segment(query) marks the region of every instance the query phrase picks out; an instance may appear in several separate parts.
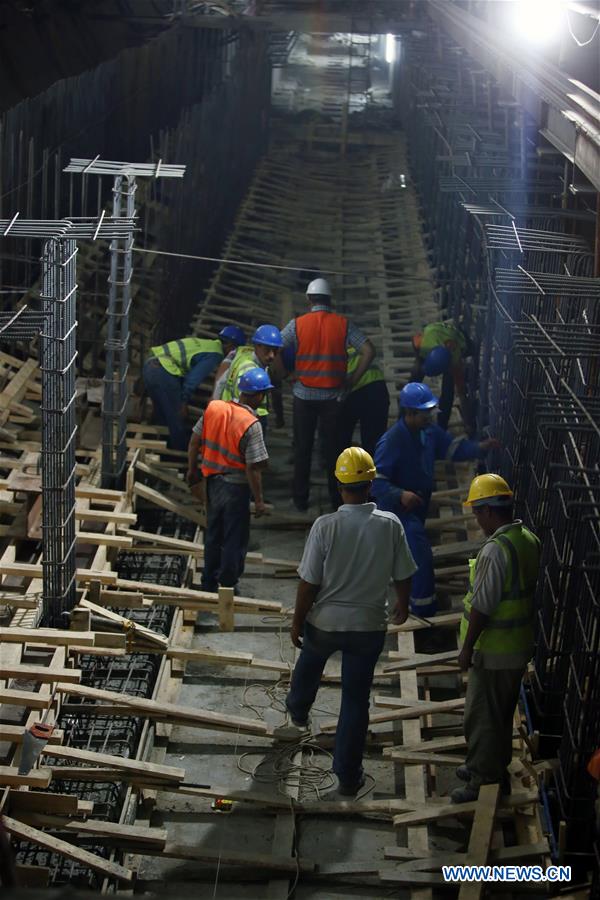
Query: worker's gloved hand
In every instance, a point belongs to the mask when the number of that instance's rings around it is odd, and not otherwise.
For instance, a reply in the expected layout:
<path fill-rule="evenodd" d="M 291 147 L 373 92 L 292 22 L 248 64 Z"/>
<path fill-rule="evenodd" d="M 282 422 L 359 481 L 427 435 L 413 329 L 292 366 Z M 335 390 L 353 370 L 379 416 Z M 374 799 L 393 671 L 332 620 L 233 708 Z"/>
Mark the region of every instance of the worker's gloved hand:
<path fill-rule="evenodd" d="M 500 441 L 496 438 L 488 438 L 480 442 L 479 447 L 482 452 L 487 452 L 494 449 L 500 449 L 502 445 Z"/>
<path fill-rule="evenodd" d="M 400 499 L 403 507 L 406 511 L 411 512 L 418 507 L 423 505 L 423 499 L 417 494 L 411 491 L 403 491 Z"/>
<path fill-rule="evenodd" d="M 302 646 L 303 626 L 300 626 L 294 623 L 292 623 L 290 634 L 293 645 L 301 650 Z"/>
<path fill-rule="evenodd" d="M 467 671 L 472 665 L 472 649 L 468 647 L 463 646 L 458 656 L 458 662 L 459 666 L 462 671 Z"/>
<path fill-rule="evenodd" d="M 259 501 L 255 500 L 254 503 L 254 515 L 256 519 L 266 514 L 266 506 L 263 500 Z"/>

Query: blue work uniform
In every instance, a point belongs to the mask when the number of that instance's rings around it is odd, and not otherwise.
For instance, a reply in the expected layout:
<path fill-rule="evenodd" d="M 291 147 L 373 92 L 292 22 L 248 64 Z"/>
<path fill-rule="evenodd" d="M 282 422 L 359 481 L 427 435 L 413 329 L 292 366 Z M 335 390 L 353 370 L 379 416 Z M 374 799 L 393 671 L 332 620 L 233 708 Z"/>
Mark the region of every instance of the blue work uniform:
<path fill-rule="evenodd" d="M 411 611 L 420 616 L 433 616 L 437 610 L 432 549 L 425 527 L 433 486 L 435 461 L 445 459 L 457 462 L 482 457 L 478 442 L 462 438 L 456 439 L 437 425 L 432 425 L 414 434 L 407 427 L 403 417 L 378 440 L 374 457 L 377 474 L 372 487 L 372 495 L 379 509 L 392 512 L 397 515 L 404 527 L 409 547 L 418 568 L 412 579 L 411 588 Z M 421 496 L 423 504 L 409 513 L 401 504 L 402 491 L 410 491 Z"/>

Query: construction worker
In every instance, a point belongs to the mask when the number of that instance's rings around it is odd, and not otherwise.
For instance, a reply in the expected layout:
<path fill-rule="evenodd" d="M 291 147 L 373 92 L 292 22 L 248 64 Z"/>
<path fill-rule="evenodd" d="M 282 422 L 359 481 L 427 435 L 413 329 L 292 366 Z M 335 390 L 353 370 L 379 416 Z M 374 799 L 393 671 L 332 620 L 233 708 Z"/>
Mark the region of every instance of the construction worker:
<path fill-rule="evenodd" d="M 344 389 L 350 389 L 358 383 L 376 354 L 373 345 L 354 324 L 331 309 L 331 290 L 326 279 L 318 278 L 309 283 L 306 294 L 311 311 L 288 322 L 282 332 L 283 346 L 295 351 L 296 380 L 293 387 L 293 419 L 294 471 L 292 489 L 292 501 L 298 511 L 307 511 L 309 502 L 311 462 L 315 434 L 318 425 L 328 473 L 330 502 L 335 509 L 340 499 L 333 471 L 340 444 L 338 432 L 339 416 L 339 403 Z M 350 346 L 357 351 L 359 357 L 356 367 L 351 375 L 346 376 L 347 350 Z M 283 377 L 282 364 L 278 361 L 279 377 Z"/>
<path fill-rule="evenodd" d="M 246 341 L 241 327 L 230 325 L 220 331 L 217 340 L 188 337 L 152 347 L 150 357 L 145 363 L 142 374 L 145 391 L 152 398 L 155 422 L 169 428 L 168 446 L 172 449 L 187 450 L 190 429 L 186 427 L 187 405 L 198 386 L 215 370 L 225 355 Z"/>
<path fill-rule="evenodd" d="M 407 545 L 403 528 L 397 517 L 391 513 L 379 511 L 369 499 L 375 468 L 372 457 L 361 447 L 349 447 L 338 456 L 334 473 L 343 504 L 335 512 L 319 517 L 311 528 L 298 571 L 300 577 L 291 632 L 292 642 L 301 652 L 294 669 L 286 705 L 295 728 L 306 728 L 327 659 L 336 651 L 342 651 L 342 698 L 334 749 L 333 770 L 339 781 L 339 793 L 353 797 L 365 783 L 362 761 L 369 719 L 369 696 L 375 666 L 384 645 L 387 626 L 387 595 L 391 579 L 394 585 L 395 602 L 391 615 L 393 623 L 402 624 L 407 620 L 411 576 L 416 567 Z"/>
<path fill-rule="evenodd" d="M 473 415 L 466 393 L 463 359 L 472 354 L 470 338 L 451 320 L 428 324 L 421 333 L 414 335 L 412 341 L 415 354 L 415 363 L 411 376 L 411 381 L 422 381 L 424 377 L 443 376 L 437 423 L 443 429 L 447 428 L 453 405 L 455 390 L 457 395 L 462 419 L 467 432 L 471 434 L 473 427 Z"/>
<path fill-rule="evenodd" d="M 352 442 L 355 425 L 360 422 L 361 446 L 373 456 L 376 444 L 387 428 L 390 399 L 384 375 L 381 369 L 372 362 L 360 379 L 345 395 L 340 405 L 339 418 L 339 437 L 342 446 L 349 446 Z M 351 347 L 348 351 L 347 373 L 350 377 L 358 366 L 359 354 Z"/>
<path fill-rule="evenodd" d="M 425 527 L 433 486 L 435 461 L 444 459 L 458 462 L 481 457 L 489 450 L 499 446 L 499 442 L 492 438 L 480 442 L 453 437 L 433 422 L 433 413 L 439 401 L 427 386 L 421 383 L 410 383 L 404 387 L 399 396 L 400 418 L 383 436 L 377 444 L 375 455 L 377 475 L 373 485 L 372 494 L 379 508 L 394 512 L 403 524 L 411 552 L 418 566 L 411 588 L 411 611 L 420 616 L 430 616 L 435 614 L 437 607 L 435 595 L 433 560 L 431 545 Z"/>
<path fill-rule="evenodd" d="M 519 696 L 522 678 L 534 649 L 534 596 L 540 561 L 540 541 L 521 521 L 513 519 L 513 494 L 506 481 L 498 474 L 482 474 L 472 481 L 465 505 L 471 508 L 487 540 L 475 559 L 470 561 L 469 591 L 464 599 L 464 613 L 460 627 L 461 650 L 458 659 L 461 670 L 469 671 L 464 716 L 464 732 L 467 744 L 466 764 L 458 768 L 457 776 L 466 783 L 452 792 L 451 802 L 460 803 L 476 800 L 482 784 L 499 783 L 503 793 L 510 793 L 510 779 L 507 768 L 512 758 L 513 717 Z"/>
<path fill-rule="evenodd" d="M 264 404 L 265 393 L 273 388 L 268 375 L 263 368 L 255 367 L 241 374 L 237 387 L 239 399 L 228 401 L 216 400 L 210 401 L 203 415 L 194 427 L 188 451 L 188 482 L 193 489 L 200 482 L 199 499 L 207 505 L 207 523 L 204 542 L 204 566 L 200 589 L 213 592 L 220 586 L 235 587 L 243 572 L 249 537 L 251 494 L 254 499 L 256 518 L 265 513 L 261 471 L 266 467 L 268 456 L 261 427 L 255 412 Z"/>
<path fill-rule="evenodd" d="M 257 366 L 267 370 L 273 363 L 283 345 L 281 332 L 275 325 L 263 324 L 256 329 L 251 339 L 252 346 L 240 346 L 223 361 L 217 372 L 215 387 L 213 393 L 213 399 L 231 400 L 238 399 L 238 384 L 241 374 Z M 266 404 L 255 411 L 265 430 L 269 411 Z"/>

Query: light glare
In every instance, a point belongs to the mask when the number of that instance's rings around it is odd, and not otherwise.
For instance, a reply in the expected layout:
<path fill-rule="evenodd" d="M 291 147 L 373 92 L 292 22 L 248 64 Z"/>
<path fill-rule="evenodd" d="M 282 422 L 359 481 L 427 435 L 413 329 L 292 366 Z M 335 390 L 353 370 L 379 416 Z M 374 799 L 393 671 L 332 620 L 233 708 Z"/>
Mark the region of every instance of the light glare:
<path fill-rule="evenodd" d="M 513 27 L 520 37 L 534 43 L 548 43 L 557 38 L 564 23 L 564 0 L 516 0 L 512 14 Z"/>
<path fill-rule="evenodd" d="M 385 55 L 385 59 L 386 63 L 391 64 L 395 61 L 396 55 L 396 43 L 394 35 L 388 33 L 386 36 Z"/>

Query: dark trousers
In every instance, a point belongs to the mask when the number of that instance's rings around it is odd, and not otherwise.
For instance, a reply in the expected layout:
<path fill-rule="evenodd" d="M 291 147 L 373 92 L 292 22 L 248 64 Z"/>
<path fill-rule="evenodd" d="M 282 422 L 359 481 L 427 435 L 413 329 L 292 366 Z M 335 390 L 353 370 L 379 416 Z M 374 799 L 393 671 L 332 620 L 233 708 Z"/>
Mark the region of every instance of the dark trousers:
<path fill-rule="evenodd" d="M 493 670 L 473 665 L 469 670 L 464 713 L 464 733 L 467 743 L 466 765 L 471 772 L 471 784 L 476 787 L 488 783 L 502 783 L 507 777 L 507 769 L 512 759 L 513 718 L 518 701 L 524 669 Z"/>
<path fill-rule="evenodd" d="M 339 428 L 340 451 L 351 445 L 353 434 L 356 424 L 360 423 L 361 446 L 373 457 L 377 441 L 387 429 L 389 407 L 390 403 L 389 393 L 385 382 L 377 381 L 366 385 L 348 394 L 340 405 Z"/>
<path fill-rule="evenodd" d="M 204 542 L 204 566 L 201 586 L 203 590 L 214 592 L 220 586 L 235 587 L 244 570 L 245 558 L 248 546 L 250 525 L 250 490 L 248 485 L 228 482 L 221 475 L 209 477 L 207 483 L 207 525 Z"/>
<path fill-rule="evenodd" d="M 342 695 L 340 713 L 336 732 L 333 769 L 340 782 L 346 785 L 356 785 L 362 774 L 362 761 L 369 720 L 369 697 L 375 666 L 384 645 L 386 635 L 385 631 L 365 632 L 328 632 L 305 623 L 303 646 L 295 666 L 286 704 L 294 720 L 305 721 L 314 702 L 327 659 L 336 651 L 342 651 Z"/>
<path fill-rule="evenodd" d="M 293 405 L 294 473 L 293 475 L 292 496 L 297 506 L 301 508 L 308 506 L 310 490 L 310 480 L 312 456 L 315 435 L 318 425 L 327 473 L 330 500 L 334 510 L 340 505 L 340 499 L 334 472 L 335 465 L 340 445 L 337 433 L 339 404 L 336 400 L 304 400 L 294 396 Z"/>
<path fill-rule="evenodd" d="M 166 425 L 169 430 L 168 446 L 172 449 L 181 450 L 187 450 L 191 431 L 181 417 L 182 395 L 182 379 L 166 371 L 158 360 L 150 358 L 143 366 L 143 380 L 146 391 L 153 403 L 153 420 L 155 424 Z"/>

